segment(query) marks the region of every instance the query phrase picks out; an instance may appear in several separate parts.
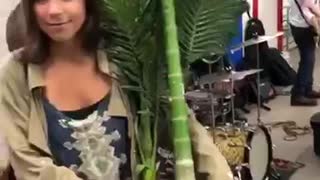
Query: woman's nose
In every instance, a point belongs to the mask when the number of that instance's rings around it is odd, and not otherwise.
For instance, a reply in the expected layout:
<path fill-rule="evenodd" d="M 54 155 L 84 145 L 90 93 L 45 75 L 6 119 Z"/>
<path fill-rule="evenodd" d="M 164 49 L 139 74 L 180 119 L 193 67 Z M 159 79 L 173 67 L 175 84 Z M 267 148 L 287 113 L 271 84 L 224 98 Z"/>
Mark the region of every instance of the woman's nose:
<path fill-rule="evenodd" d="M 62 8 L 61 4 L 62 5 L 59 1 L 60 0 L 49 0 L 48 5 L 48 11 L 49 15 L 54 16 L 54 15 L 58 15 L 62 13 Z"/>

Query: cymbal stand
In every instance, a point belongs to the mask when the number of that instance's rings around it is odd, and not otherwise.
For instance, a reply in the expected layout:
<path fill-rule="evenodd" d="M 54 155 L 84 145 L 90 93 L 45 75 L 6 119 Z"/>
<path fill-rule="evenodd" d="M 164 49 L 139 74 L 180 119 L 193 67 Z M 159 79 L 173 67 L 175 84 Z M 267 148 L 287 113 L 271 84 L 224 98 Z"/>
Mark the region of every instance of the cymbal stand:
<path fill-rule="evenodd" d="M 234 98 L 234 80 L 232 70 L 231 72 L 231 80 L 230 78 L 231 84 L 231 91 L 230 89 L 231 97 L 231 106 L 232 122 L 230 123 L 234 124 L 235 122 L 235 113 Z"/>
<path fill-rule="evenodd" d="M 211 114 L 212 128 L 215 128 L 215 112 L 214 107 L 215 109 L 214 104 L 214 99 L 215 101 L 213 93 L 210 93 L 209 95 L 211 100 L 210 104 L 211 102 Z"/>
<path fill-rule="evenodd" d="M 271 171 L 269 176 L 276 180 L 281 180 L 281 175 L 274 165 L 272 163 L 271 167 Z"/>
<path fill-rule="evenodd" d="M 211 107 L 211 114 L 212 128 L 215 128 L 215 112 L 214 107 L 215 109 L 214 104 L 214 97 L 213 93 L 210 93 L 209 92 Z M 213 64 L 209 63 L 208 62 L 209 74 L 212 74 L 212 65 Z M 209 84 L 209 90 L 212 92 L 212 86 L 213 85 Z"/>
<path fill-rule="evenodd" d="M 261 121 L 261 93 L 260 85 L 261 81 L 261 75 L 259 71 L 257 74 L 257 81 L 256 79 L 257 87 L 257 118 L 258 124 L 259 124 L 263 123 Z M 259 43 L 257 43 L 256 46 L 257 62 L 257 69 L 260 69 L 260 52 Z M 258 38 L 258 35 L 257 36 Z"/>

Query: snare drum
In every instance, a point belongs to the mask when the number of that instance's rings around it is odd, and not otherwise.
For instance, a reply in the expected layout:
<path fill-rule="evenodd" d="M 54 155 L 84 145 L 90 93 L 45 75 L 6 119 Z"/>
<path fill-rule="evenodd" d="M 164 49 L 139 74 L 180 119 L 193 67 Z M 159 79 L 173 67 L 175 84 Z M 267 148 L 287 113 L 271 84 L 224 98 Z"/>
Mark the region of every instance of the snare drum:
<path fill-rule="evenodd" d="M 247 180 L 265 180 L 268 175 L 270 170 L 270 166 L 272 159 L 272 146 L 271 137 L 267 128 L 263 126 L 258 126 L 250 131 L 250 129 L 224 128 L 216 128 L 209 133 L 212 135 L 214 142 L 217 146 L 233 170 L 234 170 L 236 175 L 239 174 L 238 169 L 246 170 L 247 168 L 248 173 L 241 172 L 242 176 L 246 176 L 241 178 Z"/>
<path fill-rule="evenodd" d="M 218 110 L 218 104 L 217 99 L 212 97 L 212 96 L 213 95 L 208 92 L 200 91 L 201 90 L 197 90 L 193 91 L 190 91 L 185 94 L 186 99 L 189 106 L 194 112 L 196 116 L 196 120 L 197 118 L 201 124 L 204 125 L 212 126 L 212 125 L 217 114 L 216 114 Z"/>

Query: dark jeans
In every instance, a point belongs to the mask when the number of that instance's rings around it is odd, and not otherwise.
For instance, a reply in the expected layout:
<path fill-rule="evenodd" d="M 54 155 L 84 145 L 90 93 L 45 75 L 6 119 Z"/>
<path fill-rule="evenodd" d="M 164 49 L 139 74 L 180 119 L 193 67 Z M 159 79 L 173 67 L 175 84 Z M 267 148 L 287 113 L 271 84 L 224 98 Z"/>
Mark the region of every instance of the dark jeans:
<path fill-rule="evenodd" d="M 304 96 L 311 92 L 312 91 L 313 81 L 313 76 L 315 60 L 315 43 L 314 36 L 311 29 L 309 28 L 302 28 L 296 27 L 291 25 L 291 28 L 292 34 L 299 50 L 300 56 L 300 60 L 299 67 L 297 73 L 297 78 L 291 93 L 292 93 L 293 98 L 295 96 Z"/>

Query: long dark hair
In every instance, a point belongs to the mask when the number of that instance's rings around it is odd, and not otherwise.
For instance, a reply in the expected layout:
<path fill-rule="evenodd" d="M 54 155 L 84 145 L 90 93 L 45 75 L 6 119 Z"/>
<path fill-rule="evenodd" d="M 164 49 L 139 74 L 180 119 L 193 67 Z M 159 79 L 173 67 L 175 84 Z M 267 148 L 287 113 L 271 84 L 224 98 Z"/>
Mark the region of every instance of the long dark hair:
<path fill-rule="evenodd" d="M 49 54 L 49 37 L 43 32 L 41 30 L 37 22 L 33 7 L 36 0 L 22 0 L 26 23 L 26 35 L 23 55 L 21 59 L 24 63 L 34 63 L 38 64 L 43 63 Z M 101 6 L 99 0 L 85 0 L 86 12 L 86 19 L 80 31 L 81 35 L 83 38 L 82 46 L 86 51 L 90 52 L 95 51 L 98 47 L 99 41 L 101 37 L 100 21 L 101 13 Z"/>

